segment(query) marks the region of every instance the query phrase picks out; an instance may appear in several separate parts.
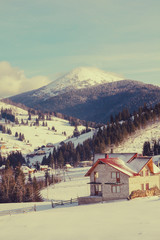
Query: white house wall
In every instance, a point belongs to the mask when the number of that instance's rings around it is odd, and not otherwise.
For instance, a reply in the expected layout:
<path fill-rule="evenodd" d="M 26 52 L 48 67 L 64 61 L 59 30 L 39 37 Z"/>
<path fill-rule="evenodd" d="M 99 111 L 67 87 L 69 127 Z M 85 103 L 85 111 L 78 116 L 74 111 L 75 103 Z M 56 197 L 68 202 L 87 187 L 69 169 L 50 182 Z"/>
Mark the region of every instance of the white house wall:
<path fill-rule="evenodd" d="M 127 198 L 129 195 L 129 177 L 123 173 L 120 172 L 120 191 L 119 193 L 113 193 L 111 189 L 111 186 L 113 185 L 107 184 L 104 183 L 116 183 L 116 177 L 115 179 L 111 178 L 111 173 L 114 172 L 119 172 L 119 171 L 115 169 L 107 164 L 98 164 L 93 171 L 90 176 L 91 183 L 92 182 L 94 182 L 94 172 L 98 172 L 98 177 L 96 180 L 96 182 L 98 182 L 102 183 L 102 194 L 103 200 L 107 200 L 120 199 Z M 94 196 L 94 184 L 91 184 L 91 196 Z"/>

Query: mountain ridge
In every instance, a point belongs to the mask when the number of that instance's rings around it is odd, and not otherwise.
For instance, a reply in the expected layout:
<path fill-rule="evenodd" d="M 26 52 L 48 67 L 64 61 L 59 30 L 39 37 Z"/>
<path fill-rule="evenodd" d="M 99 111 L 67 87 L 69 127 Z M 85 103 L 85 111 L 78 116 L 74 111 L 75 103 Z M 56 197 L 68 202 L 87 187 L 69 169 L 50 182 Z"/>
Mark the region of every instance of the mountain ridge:
<path fill-rule="evenodd" d="M 126 108 L 131 112 L 132 112 L 145 103 L 149 106 L 152 106 L 160 102 L 160 87 L 138 81 L 123 79 L 125 78 L 114 73 L 106 72 L 96 68 L 81 67 L 75 69 L 52 82 L 44 87 L 14 96 L 9 98 L 14 102 L 21 103 L 32 108 L 32 107 L 38 110 L 45 111 L 57 112 L 83 120 L 100 123 L 104 123 L 110 119 L 110 115 L 114 115 Z"/>
<path fill-rule="evenodd" d="M 23 103 L 29 107 L 33 107 L 45 111 L 51 111 L 60 112 L 64 114 L 85 120 L 90 121 L 101 122 L 103 123 L 109 120 L 110 114 L 115 115 L 124 108 L 128 108 L 132 112 L 145 103 L 146 103 L 150 106 L 160 102 L 160 88 L 150 84 L 145 84 L 141 82 L 137 81 L 129 80 L 124 80 L 122 81 L 117 81 L 90 87 L 91 88 L 79 89 L 71 89 L 66 92 L 60 94 L 46 99 L 40 96 L 38 97 L 34 95 L 34 91 L 29 92 L 14 96 L 10 98 L 12 101 L 19 102 Z"/>

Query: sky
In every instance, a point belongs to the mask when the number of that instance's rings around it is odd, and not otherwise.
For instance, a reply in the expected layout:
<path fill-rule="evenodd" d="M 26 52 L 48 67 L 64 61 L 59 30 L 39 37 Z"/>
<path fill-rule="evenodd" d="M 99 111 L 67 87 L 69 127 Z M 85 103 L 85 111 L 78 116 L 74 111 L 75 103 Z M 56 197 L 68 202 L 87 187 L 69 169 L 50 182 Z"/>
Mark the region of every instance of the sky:
<path fill-rule="evenodd" d="M 49 83 L 53 80 L 77 67 L 83 66 L 87 67 L 96 67 L 109 72 L 114 72 L 123 76 L 127 79 L 137 80 L 156 85 L 160 85 L 160 29 L 159 25 L 160 21 L 160 0 L 64 0 L 0 0 L 0 82 L 1 86 L 0 91 L 0 97 L 10 96 L 22 92 L 38 88 Z"/>

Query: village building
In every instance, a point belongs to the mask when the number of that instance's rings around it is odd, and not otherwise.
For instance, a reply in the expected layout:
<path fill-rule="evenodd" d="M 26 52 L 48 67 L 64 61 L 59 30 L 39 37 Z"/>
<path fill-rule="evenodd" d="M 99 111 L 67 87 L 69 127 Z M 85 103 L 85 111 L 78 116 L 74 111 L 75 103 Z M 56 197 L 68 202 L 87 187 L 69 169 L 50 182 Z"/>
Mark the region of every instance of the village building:
<path fill-rule="evenodd" d="M 0 151 L 6 149 L 6 146 L 4 144 L 0 144 Z"/>
<path fill-rule="evenodd" d="M 40 165 L 40 170 L 43 171 L 49 171 L 53 169 L 47 165 Z"/>
<path fill-rule="evenodd" d="M 66 164 L 65 164 L 64 168 L 66 171 L 72 168 L 72 166 L 68 163 Z"/>
<path fill-rule="evenodd" d="M 47 153 L 43 150 L 39 150 L 34 154 L 37 155 L 45 155 Z"/>
<path fill-rule="evenodd" d="M 80 161 L 79 163 L 79 167 L 85 167 L 92 166 L 93 165 L 93 161 Z"/>
<path fill-rule="evenodd" d="M 95 160 L 93 165 L 85 175 L 90 177 L 90 196 L 86 197 L 79 198 L 79 204 L 95 203 L 98 202 L 111 200 L 126 199 L 128 198 L 132 191 L 139 190 L 148 190 L 153 187 L 157 187 L 160 188 L 160 170 L 154 163 L 151 157 L 146 157 L 139 155 L 136 153 L 131 153 L 127 154 L 100 154 L 95 156 Z"/>
<path fill-rule="evenodd" d="M 50 143 L 47 143 L 46 146 L 47 148 L 52 147 L 54 147 L 54 144 Z"/>
<path fill-rule="evenodd" d="M 27 166 L 23 165 L 22 164 L 21 169 L 24 174 L 28 174 L 27 175 L 35 172 L 35 169 L 30 168 Z"/>

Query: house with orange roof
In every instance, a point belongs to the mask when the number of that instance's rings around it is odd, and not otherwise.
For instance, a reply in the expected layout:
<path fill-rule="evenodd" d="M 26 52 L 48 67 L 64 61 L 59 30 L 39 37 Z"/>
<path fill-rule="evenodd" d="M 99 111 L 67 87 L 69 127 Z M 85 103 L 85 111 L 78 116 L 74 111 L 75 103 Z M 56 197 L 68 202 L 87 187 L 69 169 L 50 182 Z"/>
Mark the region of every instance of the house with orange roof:
<path fill-rule="evenodd" d="M 0 144 L 0 150 L 2 150 L 6 148 L 7 147 L 3 144 Z"/>
<path fill-rule="evenodd" d="M 132 191 L 139 190 L 148 190 L 151 188 L 156 186 L 160 189 L 160 170 L 153 162 L 152 157 L 148 157 L 140 156 L 136 153 L 130 154 L 101 154 L 100 157 L 102 157 L 95 160 L 93 165 L 85 175 L 86 177 L 90 177 L 90 182 L 87 184 L 90 184 L 90 197 L 85 197 L 79 198 L 79 204 L 94 203 L 103 201 L 123 199 L 128 198 Z"/>

